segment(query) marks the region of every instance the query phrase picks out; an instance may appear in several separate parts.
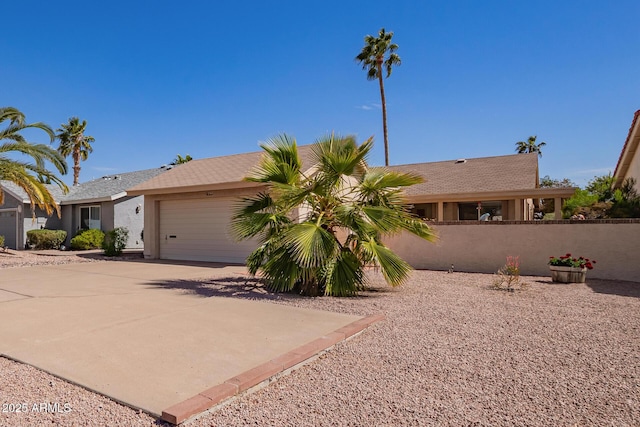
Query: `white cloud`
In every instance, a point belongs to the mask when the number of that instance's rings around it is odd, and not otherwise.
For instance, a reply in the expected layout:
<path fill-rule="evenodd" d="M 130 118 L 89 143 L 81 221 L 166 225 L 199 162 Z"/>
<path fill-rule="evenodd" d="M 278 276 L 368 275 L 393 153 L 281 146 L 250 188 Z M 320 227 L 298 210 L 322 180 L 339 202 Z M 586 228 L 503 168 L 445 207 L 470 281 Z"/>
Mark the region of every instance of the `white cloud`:
<path fill-rule="evenodd" d="M 381 109 L 381 104 L 373 103 L 369 104 L 366 104 L 358 106 L 356 108 L 367 111 L 375 109 Z"/>
<path fill-rule="evenodd" d="M 613 172 L 612 168 L 598 168 L 594 169 L 588 169 L 584 170 L 572 171 L 572 175 L 577 176 L 587 176 L 591 177 L 596 176 L 605 175 L 610 173 L 613 174 Z"/>

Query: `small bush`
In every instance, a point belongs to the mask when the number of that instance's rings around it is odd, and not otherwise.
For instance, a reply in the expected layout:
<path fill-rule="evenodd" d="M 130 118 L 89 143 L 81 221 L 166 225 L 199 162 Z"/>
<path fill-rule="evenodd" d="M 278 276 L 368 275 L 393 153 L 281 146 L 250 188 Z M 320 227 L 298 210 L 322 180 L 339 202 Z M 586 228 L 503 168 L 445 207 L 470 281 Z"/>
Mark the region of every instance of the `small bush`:
<path fill-rule="evenodd" d="M 82 230 L 78 232 L 75 237 L 71 239 L 70 246 L 72 250 L 82 250 L 97 249 L 101 248 L 105 237 L 105 235 L 101 230 L 95 229 L 91 229 L 87 230 Z"/>
<path fill-rule="evenodd" d="M 4 247 L 5 245 L 5 237 L 2 235 L 0 235 L 0 247 Z"/>
<path fill-rule="evenodd" d="M 511 291 L 520 290 L 525 288 L 527 284 L 520 280 L 519 257 L 509 256 L 508 255 L 506 264 L 500 268 L 494 277 L 493 288 L 496 289 Z"/>
<path fill-rule="evenodd" d="M 117 256 L 121 255 L 123 250 L 126 246 L 128 239 L 129 234 L 129 230 L 125 227 L 116 227 L 116 228 L 108 232 L 105 236 L 102 246 L 107 256 Z"/>
<path fill-rule="evenodd" d="M 59 249 L 67 237 L 67 232 L 63 230 L 36 229 L 27 231 L 27 244 L 34 249 Z"/>

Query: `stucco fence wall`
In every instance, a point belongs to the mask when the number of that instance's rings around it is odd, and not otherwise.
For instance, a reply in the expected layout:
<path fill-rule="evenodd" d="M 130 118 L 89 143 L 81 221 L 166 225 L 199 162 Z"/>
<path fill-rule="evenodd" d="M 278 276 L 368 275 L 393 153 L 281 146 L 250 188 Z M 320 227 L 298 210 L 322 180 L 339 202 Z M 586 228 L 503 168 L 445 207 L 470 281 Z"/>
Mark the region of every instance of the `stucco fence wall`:
<path fill-rule="evenodd" d="M 614 279 L 640 282 L 640 219 L 628 220 L 544 221 L 465 222 L 434 223 L 433 227 L 439 237 L 437 243 L 430 243 L 408 234 L 403 234 L 387 238 L 385 243 L 416 269 L 447 270 L 453 263 L 455 271 L 493 273 L 506 263 L 506 256 L 519 256 L 521 275 L 551 276 L 547 263 L 550 256 L 559 256 L 567 253 L 597 260 L 595 268 L 587 273 L 588 278 Z"/>

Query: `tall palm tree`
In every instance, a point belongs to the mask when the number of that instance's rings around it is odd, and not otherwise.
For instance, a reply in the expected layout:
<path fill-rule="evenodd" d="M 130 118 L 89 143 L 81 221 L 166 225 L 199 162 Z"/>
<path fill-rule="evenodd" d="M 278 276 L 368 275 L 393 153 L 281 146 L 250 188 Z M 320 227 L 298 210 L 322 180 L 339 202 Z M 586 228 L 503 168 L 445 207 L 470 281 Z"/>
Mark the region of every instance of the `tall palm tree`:
<path fill-rule="evenodd" d="M 321 294 L 339 296 L 351 295 L 362 289 L 366 283 L 365 266 L 378 266 L 389 284 L 393 286 L 404 283 L 411 267 L 383 244 L 382 237 L 405 230 L 427 240 L 433 240 L 435 236 L 425 221 L 412 215 L 403 195 L 402 189 L 423 181 L 420 176 L 389 171 L 383 168 L 369 168 L 365 160 L 373 146 L 371 138 L 358 146 L 354 137 L 340 137 L 331 135 L 316 142 L 312 147 L 312 162 L 303 169 L 295 140 L 283 134 L 261 145 L 265 152 L 261 161 L 245 180 L 266 184 L 267 191 L 240 200 L 232 222 L 232 228 L 239 239 L 257 238 L 261 244 L 247 259 L 248 270 L 254 275 L 261 271 L 270 289 L 278 292 L 296 290 L 306 295 Z M 303 170 L 314 170 L 312 174 L 306 175 Z"/>
<path fill-rule="evenodd" d="M 179 154 L 177 154 L 176 158 L 172 161 L 171 165 L 178 165 L 186 163 L 194 159 L 188 154 L 184 157 Z"/>
<path fill-rule="evenodd" d="M 0 180 L 6 180 L 14 183 L 26 192 L 32 206 L 37 206 L 49 214 L 55 211 L 60 215 L 59 207 L 44 182 L 49 182 L 58 185 L 65 193 L 69 188 L 51 171 L 47 169 L 46 162 L 50 162 L 61 174 L 67 174 L 67 166 L 64 158 L 56 151 L 45 144 L 34 144 L 27 141 L 20 131 L 32 128 L 43 130 L 53 141 L 55 136 L 51 128 L 45 124 L 40 122 L 29 124 L 25 123 L 25 115 L 14 107 L 0 107 L 0 123 L 8 120 L 8 126 L 0 131 Z M 16 155 L 30 157 L 32 161 L 15 160 Z M 0 204 L 4 202 L 4 194 L 0 188 Z"/>
<path fill-rule="evenodd" d="M 541 142 L 536 145 L 536 140 L 537 136 L 530 136 L 527 141 L 520 141 L 516 143 L 516 151 L 519 153 L 538 153 L 538 157 L 542 157 L 542 152 L 541 148 L 547 144 L 545 142 Z"/>
<path fill-rule="evenodd" d="M 85 161 L 93 150 L 91 144 L 96 140 L 91 136 L 84 136 L 87 123 L 85 119 L 80 123 L 79 117 L 73 117 L 69 119 L 67 124 L 61 124 L 61 128 L 57 130 L 57 137 L 60 141 L 58 152 L 66 157 L 71 155 L 74 163 L 73 169 L 74 175 L 73 185 L 75 186 L 79 184 L 80 164 L 80 160 Z"/>
<path fill-rule="evenodd" d="M 401 65 L 401 58 L 394 52 L 398 49 L 398 45 L 391 42 L 393 36 L 393 32 L 386 33 L 383 27 L 379 32 L 378 37 L 368 35 L 364 37 L 365 45 L 359 55 L 355 59 L 362 64 L 362 68 L 367 70 L 367 80 L 378 80 L 380 89 L 382 110 L 385 160 L 385 166 L 389 165 L 388 132 L 387 128 L 386 101 L 383 80 L 383 66 L 386 71 L 386 78 L 390 77 L 393 65 Z"/>

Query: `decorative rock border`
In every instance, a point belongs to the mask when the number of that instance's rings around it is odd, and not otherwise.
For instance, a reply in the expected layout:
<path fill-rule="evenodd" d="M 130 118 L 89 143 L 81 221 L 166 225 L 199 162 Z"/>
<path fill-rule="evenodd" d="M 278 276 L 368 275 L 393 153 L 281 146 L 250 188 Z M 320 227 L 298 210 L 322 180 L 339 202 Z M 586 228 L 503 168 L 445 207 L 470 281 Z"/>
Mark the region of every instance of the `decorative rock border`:
<path fill-rule="evenodd" d="M 280 374 L 287 373 L 310 358 L 361 332 L 372 324 L 385 319 L 383 314 L 368 316 L 347 325 L 256 367 L 229 379 L 223 383 L 208 389 L 184 401 L 174 405 L 162 411 L 161 419 L 175 425 L 179 424 L 195 415 L 210 409 L 228 399 L 260 385 L 265 382 Z"/>

